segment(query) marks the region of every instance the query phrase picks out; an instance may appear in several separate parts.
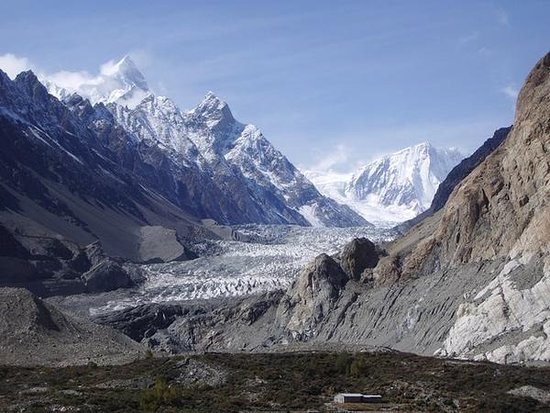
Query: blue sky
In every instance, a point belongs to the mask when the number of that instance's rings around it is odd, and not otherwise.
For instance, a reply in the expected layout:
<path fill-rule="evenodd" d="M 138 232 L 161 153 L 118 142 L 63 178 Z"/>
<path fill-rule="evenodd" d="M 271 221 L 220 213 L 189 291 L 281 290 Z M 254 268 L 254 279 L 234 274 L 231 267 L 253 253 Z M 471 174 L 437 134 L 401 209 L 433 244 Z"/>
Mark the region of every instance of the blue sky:
<path fill-rule="evenodd" d="M 498 128 L 512 123 L 515 96 L 530 68 L 550 47 L 550 1 L 218 1 L 47 1 L 3 0 L 0 6 L 0 55 L 13 54 L 39 70 L 50 73 L 62 70 L 97 72 L 101 63 L 130 54 L 139 65 L 155 92 L 172 97 L 184 110 L 195 106 L 209 89 L 227 101 L 237 119 L 259 126 L 267 137 L 295 163 L 307 168 L 329 168 L 346 171 L 378 155 L 426 140 L 440 146 L 455 146 L 467 151 L 475 149 Z"/>

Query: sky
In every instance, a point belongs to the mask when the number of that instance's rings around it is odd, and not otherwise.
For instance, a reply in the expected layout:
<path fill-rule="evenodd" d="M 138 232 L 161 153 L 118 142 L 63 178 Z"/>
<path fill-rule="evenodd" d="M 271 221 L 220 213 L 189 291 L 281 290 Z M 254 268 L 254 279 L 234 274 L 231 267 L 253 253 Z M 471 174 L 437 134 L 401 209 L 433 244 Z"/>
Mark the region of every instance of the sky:
<path fill-rule="evenodd" d="M 325 1 L 321 0 L 269 1 L 57 1 L 2 0 L 0 7 L 0 67 L 8 72 L 29 69 L 53 75 L 63 71 L 97 74 L 104 63 L 130 55 L 144 74 L 150 86 L 157 94 L 169 96 L 184 110 L 196 106 L 208 90 L 212 91 L 227 102 L 238 121 L 257 125 L 267 138 L 293 162 L 305 169 L 347 172 L 383 154 L 425 141 L 441 147 L 456 147 L 466 152 L 473 151 L 498 128 L 512 124 L 516 96 L 528 72 L 550 48 L 550 0 L 457 1 L 435 0 L 413 1 Z"/>

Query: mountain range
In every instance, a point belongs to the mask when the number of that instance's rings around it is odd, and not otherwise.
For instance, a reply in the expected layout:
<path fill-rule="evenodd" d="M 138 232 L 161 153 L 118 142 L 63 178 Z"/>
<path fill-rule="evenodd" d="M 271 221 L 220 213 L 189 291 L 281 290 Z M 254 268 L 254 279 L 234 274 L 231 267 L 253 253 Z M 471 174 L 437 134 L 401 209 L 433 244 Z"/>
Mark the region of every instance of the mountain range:
<path fill-rule="evenodd" d="M 73 108 L 82 104 L 82 98 L 89 100 L 94 110 L 105 113 L 106 108 L 116 124 L 121 126 L 134 141 L 138 152 L 143 144 L 158 151 L 166 158 L 162 165 L 156 165 L 157 173 L 165 174 L 180 182 L 178 186 L 166 191 L 176 203 L 190 208 L 192 213 L 200 218 L 211 218 L 222 224 L 241 224 L 246 223 L 348 226 L 369 225 L 366 221 L 347 206 L 341 205 L 322 195 L 294 166 L 291 162 L 268 141 L 255 125 L 239 123 L 233 116 L 229 106 L 212 92 L 208 92 L 202 101 L 192 110 L 184 112 L 168 97 L 154 95 L 144 77 L 129 56 L 125 56 L 122 60 L 103 71 L 101 77 L 90 85 L 84 84 L 73 90 L 62 89 L 50 82 L 45 81 L 51 93 Z M 218 193 L 215 195 L 202 191 L 204 185 L 181 181 L 181 177 L 190 173 L 203 182 L 207 178 Z M 101 134 L 104 121 L 95 114 L 84 119 L 90 128 Z M 114 150 L 113 139 L 104 142 Z"/>
<path fill-rule="evenodd" d="M 323 194 L 351 207 L 369 221 L 377 223 L 390 222 L 401 222 L 412 218 L 429 208 L 438 186 L 446 177 L 449 172 L 463 159 L 464 155 L 456 149 L 442 149 L 434 147 L 428 141 L 373 160 L 351 174 L 345 174 L 322 171 L 306 171 L 306 175 Z"/>
<path fill-rule="evenodd" d="M 235 120 L 227 104 L 210 92 L 194 110 L 182 113 L 170 99 L 152 94 L 143 76 L 128 57 L 106 70 L 92 85 L 81 86 L 81 95 L 44 80 L 49 89 L 30 71 L 20 73 L 13 81 L 0 70 L 0 138 L 3 150 L 0 156 L 0 230 L 3 235 L 0 257 L 2 285 L 25 285 L 41 295 L 62 294 L 107 290 L 133 285 L 134 281 L 113 258 L 141 263 L 191 259 L 195 256 L 187 247 L 200 239 L 239 237 L 228 225 L 253 223 L 337 226 L 366 226 L 371 225 L 351 209 L 324 196 L 252 125 L 245 125 Z"/>

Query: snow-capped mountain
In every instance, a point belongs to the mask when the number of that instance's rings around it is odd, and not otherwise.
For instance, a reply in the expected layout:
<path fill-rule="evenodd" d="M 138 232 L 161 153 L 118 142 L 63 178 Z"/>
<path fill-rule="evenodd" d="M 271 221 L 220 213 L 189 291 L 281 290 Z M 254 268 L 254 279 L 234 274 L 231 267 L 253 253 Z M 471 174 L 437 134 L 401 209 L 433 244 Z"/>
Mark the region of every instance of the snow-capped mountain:
<path fill-rule="evenodd" d="M 114 102 L 129 107 L 134 107 L 138 104 L 147 96 L 151 94 L 146 80 L 133 61 L 129 56 L 126 56 L 117 63 L 110 62 L 101 66 L 101 72 L 98 76 L 80 79 L 79 82 L 67 81 L 63 78 L 55 75 L 53 79 L 48 78 L 40 79 L 44 84 L 50 93 L 59 99 L 63 100 L 76 93 L 83 97 L 88 99 L 93 103 L 110 103 Z"/>
<path fill-rule="evenodd" d="M 203 214 L 202 218 L 212 218 L 224 224 L 257 223 L 338 226 L 355 226 L 368 225 L 367 221 L 350 208 L 320 194 L 311 182 L 281 153 L 266 139 L 257 127 L 241 123 L 234 119 L 228 104 L 209 91 L 197 107 L 187 112 L 182 112 L 171 99 L 151 93 L 144 77 L 129 57 L 125 57 L 119 62 L 103 68 L 97 79 L 72 90 L 60 88 L 50 81 L 47 85 L 51 93 L 68 102 L 73 92 L 90 100 L 97 107 L 103 104 L 114 115 L 115 121 L 140 142 L 146 144 L 148 148 L 155 147 L 170 159 L 170 165 L 165 164 L 157 166 L 168 170 L 166 174 L 174 176 L 178 174 L 177 165 L 182 165 L 209 179 L 223 194 L 221 199 L 199 199 L 200 204 L 224 203 L 231 206 L 214 215 Z M 178 187 L 178 191 L 187 191 L 186 187 Z M 195 193 L 195 198 L 203 195 Z"/>
<path fill-rule="evenodd" d="M 323 194 L 331 197 L 339 202 L 347 204 L 371 222 L 398 222 L 410 219 L 428 208 L 439 185 L 445 178 L 452 168 L 462 160 L 463 156 L 457 149 L 439 149 L 426 142 L 399 151 L 372 161 L 355 172 L 350 174 L 307 172 L 309 178 Z"/>

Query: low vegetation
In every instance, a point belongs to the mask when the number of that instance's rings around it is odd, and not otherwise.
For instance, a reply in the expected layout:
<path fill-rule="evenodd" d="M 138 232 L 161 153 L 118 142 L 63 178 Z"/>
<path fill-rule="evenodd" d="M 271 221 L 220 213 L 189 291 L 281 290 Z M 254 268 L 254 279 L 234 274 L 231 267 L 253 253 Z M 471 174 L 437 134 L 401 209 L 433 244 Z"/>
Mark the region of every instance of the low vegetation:
<path fill-rule="evenodd" d="M 55 410 L 91 412 L 118 411 L 202 412 L 303 411 L 310 409 L 331 411 L 330 403 L 337 392 L 358 392 L 382 394 L 384 399 L 384 407 L 402 411 L 427 411 L 440 412 L 463 411 L 472 412 L 485 411 L 504 412 L 547 411 L 550 407 L 535 400 L 508 394 L 509 390 L 527 385 L 534 386 L 546 391 L 550 390 L 550 368 L 530 368 L 437 359 L 397 353 L 320 353 L 254 354 L 208 354 L 185 357 L 159 358 L 150 357 L 122 366 L 88 366 L 60 368 L 42 368 L 0 367 L 0 411 L 42 412 Z"/>

